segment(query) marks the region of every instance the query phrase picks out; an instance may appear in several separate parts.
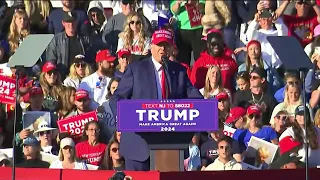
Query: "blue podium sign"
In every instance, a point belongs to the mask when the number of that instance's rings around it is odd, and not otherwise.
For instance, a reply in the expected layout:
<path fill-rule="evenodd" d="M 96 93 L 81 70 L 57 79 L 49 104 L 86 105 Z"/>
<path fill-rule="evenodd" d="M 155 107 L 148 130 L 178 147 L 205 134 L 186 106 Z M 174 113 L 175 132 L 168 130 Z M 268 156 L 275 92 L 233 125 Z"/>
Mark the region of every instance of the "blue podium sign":
<path fill-rule="evenodd" d="M 122 100 L 118 102 L 117 107 L 117 124 L 119 132 L 196 132 L 213 131 L 218 130 L 218 103 L 216 99 L 187 99 L 185 100 Z"/>

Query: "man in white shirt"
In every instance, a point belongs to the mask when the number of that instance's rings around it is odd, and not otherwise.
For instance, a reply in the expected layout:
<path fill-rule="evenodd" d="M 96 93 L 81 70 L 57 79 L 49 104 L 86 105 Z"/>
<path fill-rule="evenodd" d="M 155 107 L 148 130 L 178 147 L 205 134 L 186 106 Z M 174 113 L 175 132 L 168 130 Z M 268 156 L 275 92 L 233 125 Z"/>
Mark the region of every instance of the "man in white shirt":
<path fill-rule="evenodd" d="M 216 158 L 216 160 L 205 168 L 204 171 L 215 171 L 234 170 L 242 170 L 242 165 L 235 160 L 232 156 L 232 150 L 231 152 L 232 146 L 232 142 L 230 137 L 224 136 L 218 140 L 218 158 Z"/>
<path fill-rule="evenodd" d="M 84 78 L 81 82 L 79 86 L 79 89 L 81 89 L 85 90 L 89 92 L 89 97 L 91 101 L 90 107 L 91 109 L 95 109 L 104 102 L 106 101 L 106 96 L 108 92 L 107 87 L 112 77 L 114 72 L 113 63 L 116 58 L 112 56 L 110 50 L 106 49 L 98 52 L 96 56 L 96 61 L 98 70 L 94 73 L 89 76 Z"/>

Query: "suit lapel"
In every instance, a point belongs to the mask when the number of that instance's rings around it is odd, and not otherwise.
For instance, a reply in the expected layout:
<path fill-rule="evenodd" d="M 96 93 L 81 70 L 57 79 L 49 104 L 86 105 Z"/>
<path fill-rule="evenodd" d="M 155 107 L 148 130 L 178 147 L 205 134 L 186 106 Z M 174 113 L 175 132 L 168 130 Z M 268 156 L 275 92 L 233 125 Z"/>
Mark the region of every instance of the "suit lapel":
<path fill-rule="evenodd" d="M 144 65 L 143 69 L 145 70 L 146 74 L 145 74 L 147 81 L 143 83 L 147 84 L 147 86 L 145 87 L 140 87 L 142 88 L 146 88 L 151 90 L 151 94 L 152 98 L 158 99 L 157 86 L 155 74 L 155 68 L 154 66 L 151 58 L 150 58 L 142 64 Z"/>

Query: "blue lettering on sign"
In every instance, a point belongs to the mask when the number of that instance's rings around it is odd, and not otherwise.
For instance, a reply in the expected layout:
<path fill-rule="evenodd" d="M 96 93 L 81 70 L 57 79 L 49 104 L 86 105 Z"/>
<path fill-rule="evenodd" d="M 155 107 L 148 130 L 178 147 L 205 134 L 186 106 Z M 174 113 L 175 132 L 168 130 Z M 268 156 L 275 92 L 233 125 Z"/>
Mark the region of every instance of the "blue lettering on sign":
<path fill-rule="evenodd" d="M 183 119 L 181 120 L 188 121 L 186 120 L 192 121 L 200 115 L 199 110 L 193 109 L 186 109 L 182 110 L 176 109 L 163 109 L 159 110 L 149 109 L 147 110 L 136 110 L 136 112 L 139 116 L 139 121 L 146 121 L 144 120 L 153 121 L 159 121 L 159 119 L 164 121 L 168 121 L 172 120 L 177 121 Z"/>

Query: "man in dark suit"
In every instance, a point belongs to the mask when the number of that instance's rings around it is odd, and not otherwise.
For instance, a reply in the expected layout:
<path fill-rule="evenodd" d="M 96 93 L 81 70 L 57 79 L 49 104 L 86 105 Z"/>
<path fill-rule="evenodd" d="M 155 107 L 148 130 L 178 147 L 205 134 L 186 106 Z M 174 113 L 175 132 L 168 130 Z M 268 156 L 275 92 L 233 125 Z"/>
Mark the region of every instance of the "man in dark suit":
<path fill-rule="evenodd" d="M 191 83 L 187 75 L 185 67 L 182 66 L 178 63 L 171 61 L 162 61 L 163 57 L 168 55 L 170 48 L 173 44 L 173 38 L 172 33 L 166 30 L 159 30 L 154 32 L 152 39 L 151 52 L 152 56 L 143 60 L 129 64 L 121 80 L 117 89 L 114 94 L 110 99 L 110 105 L 115 115 L 116 113 L 116 106 L 118 101 L 122 99 L 185 99 L 190 98 L 199 99 L 203 98 L 198 89 L 195 88 Z M 149 149 L 145 140 L 135 133 L 124 133 L 121 134 L 120 149 L 120 153 L 125 159 L 126 170 L 132 170 L 145 171 L 149 170 Z"/>

